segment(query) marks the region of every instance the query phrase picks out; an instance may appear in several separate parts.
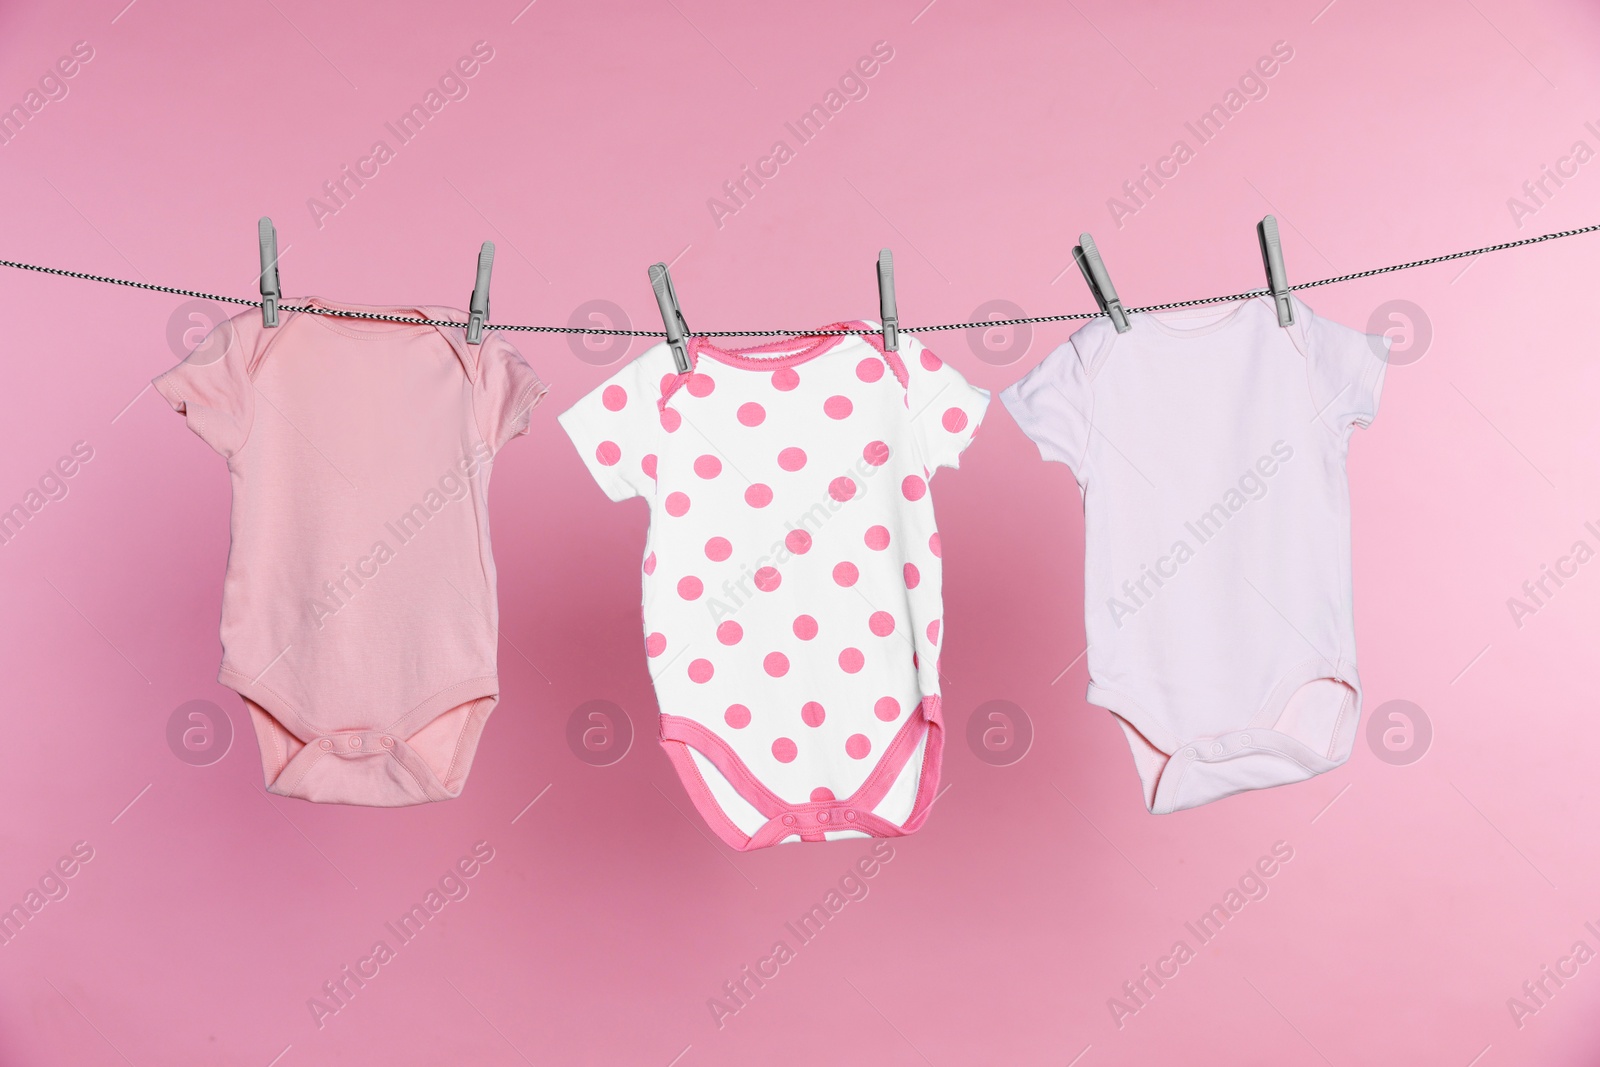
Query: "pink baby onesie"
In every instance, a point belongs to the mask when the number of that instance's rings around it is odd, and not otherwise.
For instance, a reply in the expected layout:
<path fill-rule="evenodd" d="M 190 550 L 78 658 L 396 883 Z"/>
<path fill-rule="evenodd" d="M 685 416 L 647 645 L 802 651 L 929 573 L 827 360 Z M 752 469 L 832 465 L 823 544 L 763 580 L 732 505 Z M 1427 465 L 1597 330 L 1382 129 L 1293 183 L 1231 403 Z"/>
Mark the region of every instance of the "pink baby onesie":
<path fill-rule="evenodd" d="M 935 467 L 956 466 L 989 400 L 914 338 L 901 334 L 901 351 L 884 351 L 879 337 L 817 335 L 738 350 L 722 349 L 699 337 L 690 341 L 691 374 L 678 375 L 667 346 L 657 344 L 559 417 L 595 478 L 612 500 L 645 496 L 652 514 L 643 568 L 644 647 L 660 704 L 660 740 L 704 819 L 730 847 L 745 851 L 784 842 L 909 834 L 921 825 L 935 794 L 942 742 L 938 656 L 941 633 L 941 548 L 927 483 Z"/>
<path fill-rule="evenodd" d="M 1118 335 L 1106 319 L 1094 319 L 1001 397 L 1045 459 L 1066 462 L 1077 477 L 1085 508 L 1085 604 L 1090 701 L 1112 711 L 1125 732 L 1153 814 L 1193 807 L 1239 792 L 1304 780 L 1342 765 L 1351 752 L 1360 706 L 1350 567 L 1350 507 L 1345 462 L 1351 431 L 1374 418 L 1386 365 L 1387 341 L 1328 321 L 1295 299 L 1293 326 L 1280 328 L 1272 301 L 1264 296 L 1222 307 L 1131 316 L 1132 331 Z"/>
<path fill-rule="evenodd" d="M 487 527 L 487 490 L 494 453 L 512 437 L 527 431 L 530 410 L 546 389 L 512 346 L 492 331 L 476 346 L 466 344 L 464 330 L 297 313 L 270 330 L 254 310 L 225 322 L 182 363 L 153 382 L 197 434 L 228 460 L 233 490 L 231 544 L 223 592 L 221 682 L 240 693 L 255 725 L 268 791 L 318 802 L 397 806 L 454 798 L 462 790 L 486 719 L 498 699 L 496 575 Z M 298 304 L 457 322 L 466 315 L 443 307 L 365 308 L 308 298 Z"/>

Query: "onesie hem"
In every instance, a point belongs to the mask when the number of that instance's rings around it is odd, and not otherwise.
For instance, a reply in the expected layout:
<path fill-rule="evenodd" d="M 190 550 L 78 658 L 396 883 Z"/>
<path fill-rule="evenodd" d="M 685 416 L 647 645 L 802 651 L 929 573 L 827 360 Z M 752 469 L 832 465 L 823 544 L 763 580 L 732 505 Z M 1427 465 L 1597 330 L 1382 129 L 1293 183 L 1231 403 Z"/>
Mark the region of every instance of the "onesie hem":
<path fill-rule="evenodd" d="M 659 741 L 704 821 L 726 845 L 742 853 L 774 845 L 794 836 L 805 842 L 824 842 L 830 833 L 855 830 L 869 837 L 898 837 L 915 832 L 924 823 L 936 793 L 941 763 L 943 732 L 939 696 L 926 696 L 886 748 L 883 755 L 854 793 L 841 799 L 793 804 L 782 799 L 756 777 L 726 743 L 701 722 L 663 712 L 659 718 Z M 716 799 L 689 750 L 702 756 L 722 773 L 729 786 L 768 821 L 749 835 L 738 827 Z M 920 767 L 916 795 L 909 816 L 899 825 L 873 812 L 898 780 L 925 736 L 927 740 Z"/>

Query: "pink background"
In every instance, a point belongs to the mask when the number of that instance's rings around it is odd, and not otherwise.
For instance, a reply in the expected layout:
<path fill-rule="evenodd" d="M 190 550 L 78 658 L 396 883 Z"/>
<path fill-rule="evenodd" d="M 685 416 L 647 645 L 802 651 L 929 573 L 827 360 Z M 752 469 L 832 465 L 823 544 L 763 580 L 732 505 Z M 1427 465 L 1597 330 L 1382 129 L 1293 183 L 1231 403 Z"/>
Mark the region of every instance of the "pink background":
<path fill-rule="evenodd" d="M 1363 329 L 1388 300 L 1410 301 L 1433 334 L 1421 361 L 1392 368 L 1378 421 L 1353 442 L 1354 567 L 1366 717 L 1392 699 L 1420 705 L 1434 730 L 1423 759 L 1386 763 L 1363 731 L 1349 765 L 1320 779 L 1161 818 L 1147 815 L 1121 732 L 1083 699 L 1082 512 L 1067 469 L 1044 464 L 997 403 L 963 467 L 934 482 L 946 550 L 948 789 L 929 820 L 809 944 L 786 930 L 871 848 L 861 840 L 736 854 L 712 841 L 658 749 L 637 613 L 645 507 L 607 503 L 558 429 L 554 414 L 609 374 L 553 335 L 516 338 L 553 392 L 495 474 L 492 521 L 501 575 L 503 696 L 461 800 L 407 811 L 319 807 L 269 796 L 239 700 L 214 682 L 229 500 L 226 469 L 146 385 L 180 356 L 166 338 L 189 324 L 183 298 L 0 271 L 0 509 L 17 502 L 80 440 L 94 456 L 0 553 L 6 768 L 0 784 L 0 906 L 16 904 L 79 841 L 94 855 L 0 952 L 0 1064 L 1125 1064 L 1588 1064 L 1600 1055 L 1600 962 L 1589 961 L 1519 1024 L 1507 1001 L 1600 929 L 1593 671 L 1600 562 L 1589 562 L 1518 628 L 1505 602 L 1600 522 L 1600 376 L 1591 323 L 1600 235 L 1307 292 L 1317 312 Z M 95 54 L 0 152 L 0 256 L 234 295 L 254 293 L 256 216 L 277 220 L 286 290 L 363 303 L 466 303 L 479 241 L 499 243 L 493 312 L 502 321 L 562 324 L 586 300 L 613 300 L 638 328 L 660 328 L 644 268 L 669 259 L 691 324 L 699 328 L 803 327 L 876 312 L 873 257 L 894 248 L 905 323 L 964 321 L 993 298 L 1041 315 L 1091 307 L 1069 247 L 1090 229 L 1130 305 L 1239 291 L 1262 283 L 1253 222 L 1276 211 L 1292 279 L 1312 279 L 1600 221 L 1600 160 L 1584 165 L 1519 228 L 1506 202 L 1581 139 L 1600 149 L 1600 12 L 1582 0 L 1183 4 L 910 2 L 747 6 L 706 1 L 335 6 L 298 0 L 239 5 L 108 2 L 0 6 L 0 106 L 16 102 L 80 39 Z M 495 55 L 427 127 L 319 229 L 306 205 L 480 39 Z M 319 1028 L 307 1004 L 480 840 L 495 856 L 429 926 Z M 1176 139 L 1280 39 L 1294 58 L 1120 229 L 1105 203 Z M 969 380 L 998 391 L 1072 332 L 1059 324 L 1016 338 L 927 337 Z M 637 737 L 620 762 L 592 767 L 567 746 L 568 716 L 590 699 L 623 707 Z M 225 708 L 235 736 L 221 760 L 194 767 L 168 748 L 168 718 L 193 699 Z M 981 761 L 966 740 L 975 707 L 1011 700 L 1033 724 L 1032 749 L 1010 766 Z M 784 129 L 880 40 L 894 56 L 809 145 Z M 1185 930 L 1281 840 L 1294 855 L 1206 947 Z M 706 202 L 782 137 L 795 157 L 719 229 Z M 719 1028 L 707 1003 L 782 938 L 795 957 Z M 1107 1002 L 1183 938 L 1197 955 L 1119 1027 Z"/>

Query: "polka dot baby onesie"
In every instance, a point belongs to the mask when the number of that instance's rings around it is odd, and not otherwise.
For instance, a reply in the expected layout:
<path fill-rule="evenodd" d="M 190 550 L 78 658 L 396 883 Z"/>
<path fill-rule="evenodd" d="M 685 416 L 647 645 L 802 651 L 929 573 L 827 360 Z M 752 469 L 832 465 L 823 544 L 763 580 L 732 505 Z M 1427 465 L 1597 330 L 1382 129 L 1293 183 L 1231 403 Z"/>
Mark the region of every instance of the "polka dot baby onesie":
<path fill-rule="evenodd" d="M 643 495 L 653 514 L 642 571 L 645 650 L 660 706 L 660 739 L 702 816 L 729 846 L 745 851 L 787 841 L 904 835 L 921 826 L 936 791 L 942 736 L 937 660 L 941 641 L 941 549 L 927 482 L 936 467 L 956 465 L 983 415 L 989 398 L 913 338 L 902 334 L 901 352 L 885 352 L 877 335 L 803 337 L 732 351 L 695 337 L 689 343 L 691 373 L 677 375 L 668 346 L 656 345 L 559 417 L 593 475 L 613 501 Z"/>

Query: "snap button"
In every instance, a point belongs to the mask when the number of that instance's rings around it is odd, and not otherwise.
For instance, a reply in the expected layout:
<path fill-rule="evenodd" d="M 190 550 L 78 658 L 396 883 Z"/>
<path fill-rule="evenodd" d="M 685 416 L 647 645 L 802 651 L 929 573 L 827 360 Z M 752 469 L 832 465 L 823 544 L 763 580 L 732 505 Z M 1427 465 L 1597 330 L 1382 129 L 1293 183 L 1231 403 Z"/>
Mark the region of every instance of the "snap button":
<path fill-rule="evenodd" d="M 324 738 L 319 743 L 321 748 L 325 750 L 331 750 L 333 746 L 333 743 L 331 739 Z"/>
<path fill-rule="evenodd" d="M 830 821 L 830 813 L 827 811 L 820 811 L 817 816 L 817 820 L 822 823 L 826 823 Z"/>
<path fill-rule="evenodd" d="M 856 812 L 852 810 L 845 810 L 844 815 L 845 819 L 849 821 L 854 821 L 856 817 Z"/>
<path fill-rule="evenodd" d="M 1240 736 L 1240 744 L 1247 746 L 1251 744 L 1251 738 L 1249 734 L 1244 734 Z"/>
<path fill-rule="evenodd" d="M 785 814 L 782 818 L 782 822 L 786 825 L 794 825 L 796 821 L 794 815 Z"/>
<path fill-rule="evenodd" d="M 392 748 L 394 744 L 394 739 L 389 736 L 382 736 L 380 740 L 381 745 L 386 748 Z"/>
<path fill-rule="evenodd" d="M 1192 748 L 1186 748 L 1183 753 L 1186 758 L 1193 759 L 1197 757 L 1197 753 L 1195 749 L 1191 747 Z"/>
<path fill-rule="evenodd" d="M 352 736 L 349 740 L 349 747 L 353 749 L 360 748 L 362 743 L 360 736 Z"/>
<path fill-rule="evenodd" d="M 1215 754 L 1220 754 L 1224 749 L 1222 742 L 1214 742 L 1212 746 L 1212 752 Z"/>

